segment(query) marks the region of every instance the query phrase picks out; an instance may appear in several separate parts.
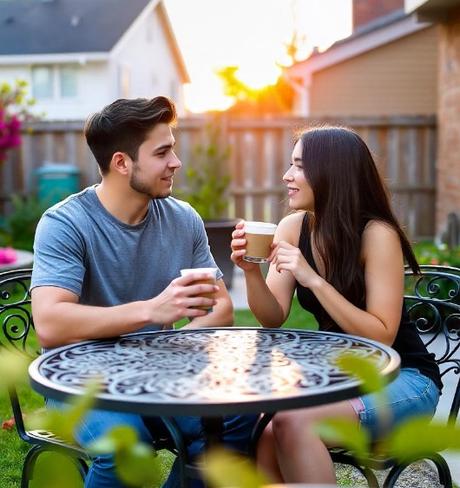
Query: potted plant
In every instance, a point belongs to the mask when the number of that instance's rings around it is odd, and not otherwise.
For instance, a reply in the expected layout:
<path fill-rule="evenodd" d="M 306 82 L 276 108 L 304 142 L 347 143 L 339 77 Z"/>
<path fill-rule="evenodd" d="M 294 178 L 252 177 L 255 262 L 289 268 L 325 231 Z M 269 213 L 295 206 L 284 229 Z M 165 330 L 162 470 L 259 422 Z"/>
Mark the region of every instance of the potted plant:
<path fill-rule="evenodd" d="M 231 179 L 226 168 L 230 154 L 230 147 L 222 143 L 219 128 L 210 124 L 206 128 L 206 143 L 198 144 L 194 147 L 190 164 L 185 173 L 186 187 L 177 189 L 175 195 L 191 204 L 203 219 L 208 237 L 211 250 L 218 266 L 224 274 L 224 281 L 227 287 L 231 289 L 233 276 L 233 264 L 230 258 L 230 251 L 231 233 L 237 221 L 233 219 L 225 218 L 228 206 L 228 189 Z"/>

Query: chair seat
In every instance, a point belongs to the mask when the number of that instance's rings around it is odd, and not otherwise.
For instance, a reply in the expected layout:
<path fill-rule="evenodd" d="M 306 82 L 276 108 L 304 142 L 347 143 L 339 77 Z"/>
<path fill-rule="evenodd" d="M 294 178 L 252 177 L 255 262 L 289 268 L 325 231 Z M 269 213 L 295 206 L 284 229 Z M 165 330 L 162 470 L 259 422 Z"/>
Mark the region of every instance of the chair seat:
<path fill-rule="evenodd" d="M 79 446 L 75 444 L 71 444 L 65 441 L 53 433 L 49 431 L 43 430 L 27 430 L 26 433 L 29 437 L 35 441 L 34 443 L 52 444 L 54 447 L 74 451 L 77 456 L 90 460 L 90 458 L 85 450 Z"/>
<path fill-rule="evenodd" d="M 363 462 L 364 465 L 369 468 L 375 470 L 385 470 L 391 468 L 398 462 L 393 458 L 383 455 L 384 454 L 370 453 Z M 333 461 L 338 463 L 353 464 L 349 461 L 354 458 L 352 453 L 344 449 L 335 448 L 329 450 L 332 457 Z"/>

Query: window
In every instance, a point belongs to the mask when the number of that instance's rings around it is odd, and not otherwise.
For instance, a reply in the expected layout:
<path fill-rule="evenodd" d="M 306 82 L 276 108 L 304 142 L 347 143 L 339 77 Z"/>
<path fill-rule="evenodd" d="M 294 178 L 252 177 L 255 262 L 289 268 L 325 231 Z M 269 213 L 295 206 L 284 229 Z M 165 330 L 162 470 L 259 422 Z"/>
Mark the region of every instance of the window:
<path fill-rule="evenodd" d="M 76 98 L 78 94 L 78 66 L 72 65 L 49 66 L 43 65 L 41 66 L 32 66 L 32 91 L 33 95 L 37 100 L 50 99 L 63 99 Z"/>
<path fill-rule="evenodd" d="M 61 98 L 73 98 L 77 96 L 77 68 L 74 66 L 61 66 L 59 69 L 59 76 L 60 94 Z"/>
<path fill-rule="evenodd" d="M 32 92 L 34 97 L 38 99 L 45 99 L 54 97 L 54 85 L 53 66 L 37 66 L 32 68 Z"/>

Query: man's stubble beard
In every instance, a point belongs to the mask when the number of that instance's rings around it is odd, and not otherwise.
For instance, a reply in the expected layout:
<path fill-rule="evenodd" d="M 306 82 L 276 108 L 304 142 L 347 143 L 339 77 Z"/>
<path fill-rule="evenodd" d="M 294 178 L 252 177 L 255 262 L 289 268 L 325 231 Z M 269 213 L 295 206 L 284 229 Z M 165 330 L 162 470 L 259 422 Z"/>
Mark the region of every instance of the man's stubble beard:
<path fill-rule="evenodd" d="M 130 187 L 134 190 L 139 193 L 147 196 L 152 199 L 161 199 L 169 197 L 172 193 L 172 190 L 170 190 L 165 194 L 153 194 L 149 186 L 145 183 L 140 180 L 137 176 L 138 172 L 136 167 L 130 177 L 129 183 Z"/>

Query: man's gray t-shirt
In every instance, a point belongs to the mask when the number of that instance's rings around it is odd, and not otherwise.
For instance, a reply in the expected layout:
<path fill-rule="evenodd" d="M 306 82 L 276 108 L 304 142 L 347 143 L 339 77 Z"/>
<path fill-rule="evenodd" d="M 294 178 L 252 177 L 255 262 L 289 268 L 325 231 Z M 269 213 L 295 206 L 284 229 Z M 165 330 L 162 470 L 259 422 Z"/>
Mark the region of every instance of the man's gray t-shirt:
<path fill-rule="evenodd" d="M 197 212 L 188 204 L 172 197 L 150 200 L 146 217 L 137 225 L 128 225 L 118 220 L 103 207 L 92 186 L 46 210 L 37 227 L 34 246 L 34 261 L 31 288 L 39 286 L 55 286 L 69 290 L 79 296 L 79 303 L 97 306 L 112 306 L 155 297 L 167 287 L 172 280 L 180 276 L 180 268 L 217 267 L 210 251 L 203 223 Z M 223 277 L 219 269 L 218 278 Z"/>

